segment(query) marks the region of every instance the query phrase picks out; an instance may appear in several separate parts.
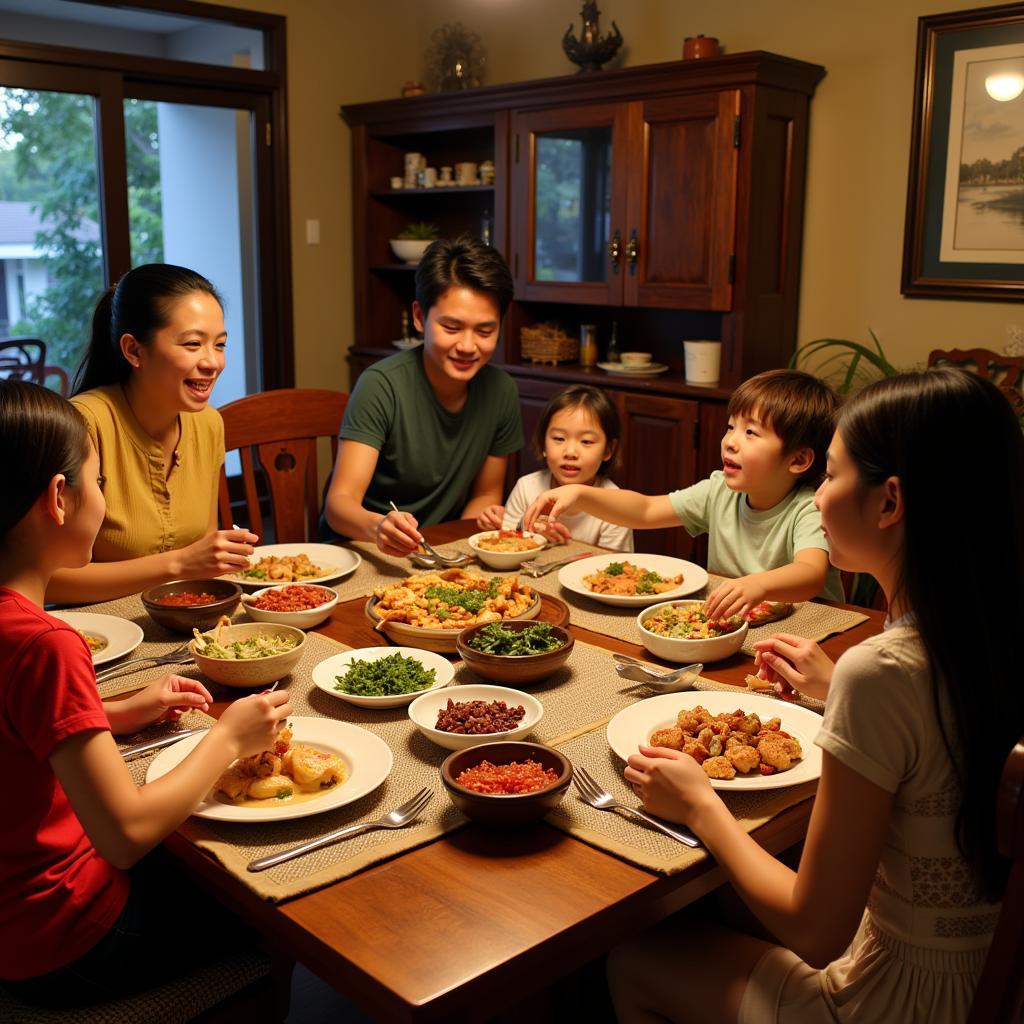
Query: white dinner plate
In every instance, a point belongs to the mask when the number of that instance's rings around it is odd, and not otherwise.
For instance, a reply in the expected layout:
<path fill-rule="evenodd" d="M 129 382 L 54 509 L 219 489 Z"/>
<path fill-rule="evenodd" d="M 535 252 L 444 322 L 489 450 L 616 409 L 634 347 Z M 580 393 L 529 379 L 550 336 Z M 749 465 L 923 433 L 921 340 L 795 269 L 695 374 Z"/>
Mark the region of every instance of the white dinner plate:
<path fill-rule="evenodd" d="M 110 662 L 129 653 L 137 648 L 144 638 L 143 631 L 137 623 L 121 617 L 101 614 L 67 611 L 56 611 L 49 613 L 83 633 L 106 640 L 106 646 L 92 655 L 93 664 L 97 666 Z"/>
<path fill-rule="evenodd" d="M 596 364 L 604 371 L 612 374 L 628 376 L 654 376 L 668 371 L 670 367 L 664 364 L 657 363 L 639 364 L 631 367 L 621 363 L 605 363 Z"/>
<path fill-rule="evenodd" d="M 363 561 L 358 553 L 347 548 L 329 544 L 307 543 L 287 543 L 261 546 L 255 547 L 250 563 L 254 565 L 263 557 L 282 557 L 306 554 L 313 563 L 324 568 L 325 573 L 318 577 L 292 581 L 252 579 L 233 573 L 221 577 L 246 587 L 261 588 L 287 582 L 308 583 L 326 583 L 340 579 L 353 573 Z"/>
<path fill-rule="evenodd" d="M 686 691 L 673 694 L 665 694 L 641 700 L 616 714 L 608 724 L 606 733 L 610 748 L 624 761 L 637 751 L 640 743 L 647 743 L 654 730 L 673 727 L 679 710 L 703 706 L 712 716 L 722 713 L 731 713 L 739 708 L 757 714 L 764 720 L 774 717 L 781 718 L 781 728 L 799 740 L 803 757 L 789 770 L 765 776 L 755 772 L 749 775 L 738 774 L 733 780 L 710 780 L 712 787 L 721 791 L 760 790 L 783 788 L 820 778 L 823 751 L 813 742 L 821 726 L 821 716 L 798 705 L 772 698 L 743 692 Z"/>
<path fill-rule="evenodd" d="M 454 667 L 448 659 L 436 653 L 416 648 L 385 646 L 350 650 L 330 657 L 317 664 L 312 670 L 312 681 L 318 688 L 331 695 L 361 707 L 383 709 L 407 705 L 424 693 L 447 686 L 454 677 Z M 427 669 L 435 669 L 435 681 L 433 685 L 410 693 L 376 697 L 352 694 L 336 688 L 337 678 L 346 674 L 352 662 L 356 660 L 375 661 L 394 654 L 413 658 Z"/>
<path fill-rule="evenodd" d="M 705 569 L 692 562 L 658 554 L 628 553 L 609 553 L 591 556 L 571 563 L 559 569 L 558 579 L 561 585 L 571 591 L 603 603 L 620 606 L 643 607 L 695 593 L 706 585 L 709 577 Z M 612 563 L 627 561 L 644 569 L 654 571 L 666 578 L 682 574 L 684 579 L 677 587 L 661 593 L 646 595 L 619 595 L 594 593 L 583 581 L 585 576 L 596 573 Z"/>
<path fill-rule="evenodd" d="M 316 798 L 292 804 L 284 801 L 279 807 L 245 807 L 214 797 L 212 792 L 191 812 L 195 816 L 223 821 L 255 823 L 286 820 L 315 815 L 352 803 L 376 789 L 387 777 L 393 765 L 393 756 L 390 748 L 382 739 L 362 728 L 346 722 L 307 716 L 294 716 L 288 719 L 293 729 L 293 742 L 307 744 L 341 756 L 349 773 L 346 780 Z M 204 738 L 205 733 L 198 733 L 166 748 L 153 760 L 146 774 L 146 782 L 150 783 L 167 774 L 182 761 Z"/>

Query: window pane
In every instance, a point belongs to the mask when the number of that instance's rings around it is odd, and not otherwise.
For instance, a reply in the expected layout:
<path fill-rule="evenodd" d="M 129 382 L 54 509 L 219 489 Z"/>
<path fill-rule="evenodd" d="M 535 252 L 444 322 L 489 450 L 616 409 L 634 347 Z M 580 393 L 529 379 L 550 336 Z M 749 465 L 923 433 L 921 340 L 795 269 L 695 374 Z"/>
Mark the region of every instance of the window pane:
<path fill-rule="evenodd" d="M 129 218 L 133 267 L 150 262 L 166 262 L 188 267 L 206 276 L 223 296 L 228 339 L 226 368 L 216 386 L 216 406 L 262 389 L 260 378 L 256 227 L 254 199 L 253 115 L 247 110 L 128 99 L 124 102 L 129 198 Z"/>
<path fill-rule="evenodd" d="M 234 67 L 243 67 L 261 70 L 266 69 L 264 33 L 260 30 L 242 27 L 225 22 L 133 9 L 129 6 L 107 7 L 68 0 L 0 0 L 0 10 L 3 14 L 2 36 L 7 39 Z"/>
<path fill-rule="evenodd" d="M 0 335 L 36 337 L 47 345 L 46 362 L 73 374 L 88 340 L 92 310 L 104 287 L 98 184 L 95 100 L 91 95 L 0 87 L 0 263 L 4 293 L 0 305 Z"/>

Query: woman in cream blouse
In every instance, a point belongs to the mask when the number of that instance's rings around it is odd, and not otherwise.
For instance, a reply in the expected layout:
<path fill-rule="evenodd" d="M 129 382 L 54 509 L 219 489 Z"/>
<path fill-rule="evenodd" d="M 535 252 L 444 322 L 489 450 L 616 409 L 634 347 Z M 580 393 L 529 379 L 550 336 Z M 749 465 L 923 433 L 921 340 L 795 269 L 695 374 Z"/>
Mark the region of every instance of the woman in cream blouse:
<path fill-rule="evenodd" d="M 76 379 L 73 403 L 83 416 L 98 455 L 107 513 L 87 567 L 58 572 L 46 594 L 49 601 L 70 602 L 111 600 L 170 579 L 211 577 L 246 566 L 257 537 L 245 530 L 216 530 L 216 502 L 219 474 L 224 458 L 223 422 L 209 403 L 215 382 L 225 365 L 226 334 L 220 298 L 211 283 L 191 270 L 166 264 L 150 264 L 133 269 L 102 296 L 94 315 L 91 341 Z"/>

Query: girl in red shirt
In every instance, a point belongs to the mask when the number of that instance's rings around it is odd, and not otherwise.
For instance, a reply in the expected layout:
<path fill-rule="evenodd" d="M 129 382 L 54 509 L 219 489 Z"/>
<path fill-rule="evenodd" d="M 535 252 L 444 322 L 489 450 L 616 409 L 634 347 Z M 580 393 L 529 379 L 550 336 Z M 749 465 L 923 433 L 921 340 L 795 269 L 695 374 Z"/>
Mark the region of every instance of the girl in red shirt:
<path fill-rule="evenodd" d="M 43 611 L 45 589 L 55 570 L 86 565 L 105 510 L 97 459 L 79 412 L 55 393 L 26 382 L 0 380 L 0 474 L 6 493 L 0 508 L 0 773 L 15 810 L 0 830 L 0 978 L 18 997 L 45 1004 L 67 1006 L 109 999 L 160 981 L 202 955 L 195 942 L 216 934 L 206 921 L 189 920 L 187 945 L 167 925 L 181 913 L 157 922 L 158 903 L 174 898 L 173 888 L 145 855 L 183 822 L 219 776 L 235 759 L 265 750 L 291 711 L 286 691 L 247 696 L 232 704 L 191 755 L 167 776 L 142 788 L 135 786 L 111 733 L 129 734 L 155 722 L 172 720 L 189 708 L 208 710 L 212 697 L 200 682 L 169 674 L 124 701 L 101 702 L 87 645 L 76 631 Z"/>

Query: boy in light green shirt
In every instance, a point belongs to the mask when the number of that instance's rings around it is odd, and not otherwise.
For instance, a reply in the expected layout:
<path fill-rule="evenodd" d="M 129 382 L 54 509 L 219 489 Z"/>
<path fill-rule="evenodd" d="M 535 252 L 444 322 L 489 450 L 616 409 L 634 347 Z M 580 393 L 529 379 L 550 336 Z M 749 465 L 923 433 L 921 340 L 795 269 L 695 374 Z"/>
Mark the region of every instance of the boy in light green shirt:
<path fill-rule="evenodd" d="M 811 375 L 795 370 L 771 370 L 748 379 L 732 395 L 728 409 L 728 424 L 721 446 L 723 468 L 706 480 L 667 495 L 649 496 L 626 490 L 606 491 L 573 485 L 552 489 L 539 496 L 524 516 L 527 529 L 541 513 L 553 519 L 569 511 L 584 512 L 633 529 L 662 528 L 681 523 L 692 536 L 709 533 L 708 570 L 730 577 L 707 598 L 706 613 L 714 618 L 745 614 L 764 600 L 798 601 L 820 596 L 841 601 L 843 595 L 838 572 L 828 564 L 828 546 L 814 502 L 814 490 L 824 470 L 825 454 L 833 433 L 838 398 L 829 386 Z"/>

